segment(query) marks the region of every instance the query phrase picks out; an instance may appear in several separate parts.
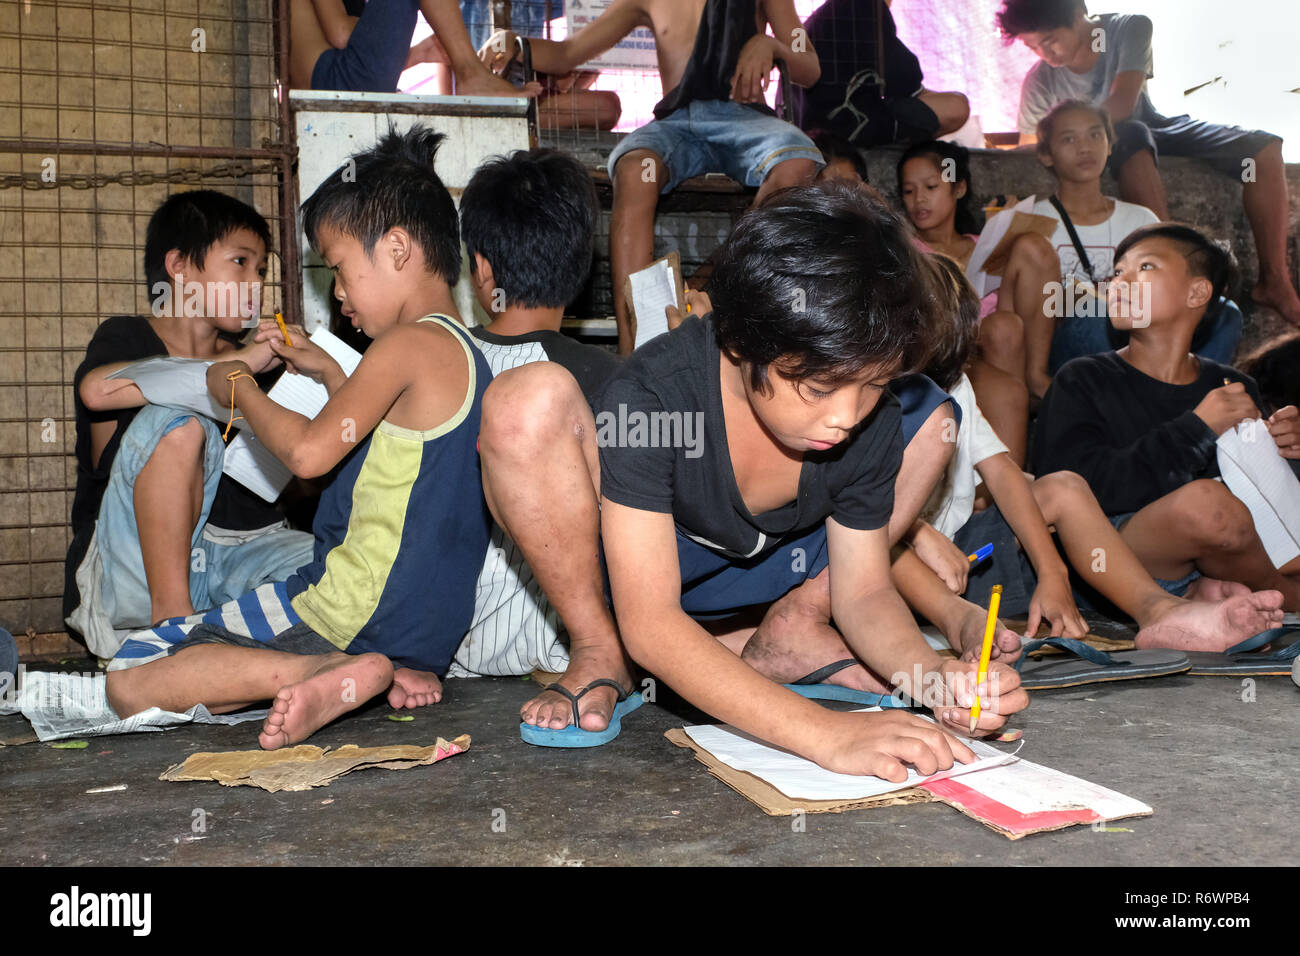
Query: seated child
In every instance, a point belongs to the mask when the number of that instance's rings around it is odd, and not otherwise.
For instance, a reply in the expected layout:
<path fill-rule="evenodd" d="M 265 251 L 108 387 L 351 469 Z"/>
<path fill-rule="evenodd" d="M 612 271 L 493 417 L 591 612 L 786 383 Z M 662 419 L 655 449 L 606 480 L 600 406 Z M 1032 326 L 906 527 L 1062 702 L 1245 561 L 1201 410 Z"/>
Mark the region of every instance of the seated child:
<path fill-rule="evenodd" d="M 1263 344 L 1239 363 L 1240 370 L 1254 379 L 1263 399 L 1262 410 L 1271 414 L 1287 407 L 1300 405 L 1300 375 L 1295 374 L 1300 367 L 1300 333 L 1293 333 L 1275 338 Z"/>
<path fill-rule="evenodd" d="M 570 156 L 551 149 L 534 149 L 487 161 L 474 172 L 460 202 L 461 225 L 475 297 L 493 321 L 470 330 L 496 376 L 533 362 L 551 362 L 570 373 L 588 401 L 598 393 L 619 362 L 609 350 L 581 343 L 559 331 L 564 308 L 580 294 L 591 266 L 598 202 L 587 168 Z M 513 495 L 510 480 L 524 476 L 531 483 L 534 469 L 503 467 L 490 441 L 484 446 L 483 483 L 497 518 L 478 583 L 475 614 L 468 634 L 456 654 L 450 674 L 524 675 L 536 669 L 561 674 L 562 685 L 582 686 L 566 670 L 571 662 L 567 634 L 561 636 L 560 620 L 595 627 L 612 646 L 618 647 L 612 619 L 599 581 L 591 590 L 553 588 L 563 609 L 552 604 L 514 539 L 516 535 L 528 546 L 554 530 L 520 505 L 520 496 L 536 492 L 530 488 Z M 557 702 L 557 692 L 543 693 L 523 707 L 523 721 L 535 724 L 539 703 Z M 590 529 L 590 550 L 595 551 L 596 530 Z M 538 509 L 545 507 L 545 496 L 535 502 Z"/>
<path fill-rule="evenodd" d="M 1040 120 L 1058 102 L 1079 99 L 1105 109 L 1114 123 L 1115 141 L 1108 165 L 1118 179 L 1122 198 L 1152 210 L 1159 219 L 1169 219 L 1164 190 L 1156 166 L 1159 154 L 1194 157 L 1243 183 L 1243 202 L 1254 234 L 1260 267 L 1259 281 L 1252 290 L 1253 300 L 1276 310 L 1293 325 L 1300 325 L 1300 299 L 1288 276 L 1286 251 L 1288 195 L 1280 138 L 1269 132 L 1207 123 L 1187 116 L 1165 117 L 1156 111 L 1146 91 L 1146 80 L 1153 76 L 1152 23 L 1146 16 L 1110 13 L 1089 17 L 1084 0 L 1006 0 L 997 18 L 1004 37 L 1019 39 L 1041 59 L 1026 75 L 1021 92 L 1019 123 L 1023 143 L 1030 142 Z M 1253 176 L 1244 175 L 1246 161 L 1251 164 Z"/>
<path fill-rule="evenodd" d="M 940 387 L 947 388 L 961 405 L 963 414 L 953 463 L 921 514 L 922 528 L 912 539 L 915 553 L 970 605 L 987 606 L 993 584 L 1003 584 L 1002 609 L 1007 616 L 1028 615 L 1026 637 L 1034 637 L 1041 621 L 1050 624 L 1052 636 L 1083 637 L 1088 630 L 1071 594 L 1070 569 L 1138 623 L 1137 646 L 1222 651 L 1281 621 L 1277 593 L 1217 595 L 1213 603 L 1185 600 L 1167 593 L 1154 581 L 1110 522 L 1079 475 L 1062 470 L 1029 480 L 1011 459 L 982 416 L 969 380 L 962 371 L 977 319 L 978 299 L 955 262 L 939 257 L 947 288 L 940 287 L 941 301 L 952 302 L 952 319 L 927 371 Z M 905 599 L 942 628 L 947 621 L 971 621 L 976 615 L 951 608 L 924 575 L 900 573 L 896 567 L 894 576 Z M 948 635 L 954 647 L 970 655 L 983 635 L 969 626 Z M 971 513 L 978 479 L 987 487 L 993 504 L 977 514 Z M 992 556 L 971 569 L 967 556 L 989 541 L 995 545 Z M 1063 561 L 1053 540 L 1053 529 L 1069 562 Z"/>
<path fill-rule="evenodd" d="M 1033 212 L 1059 221 L 1051 241 L 1061 264 L 1061 280 L 1050 298 L 1052 305 L 1040 321 L 1025 328 L 1033 379 L 1049 378 L 1069 358 L 1106 351 L 1124 344 L 1124 335 L 1112 327 L 1106 316 L 1105 282 L 1113 274 L 1114 248 L 1134 229 L 1159 221 L 1150 209 L 1102 195 L 1101 178 L 1114 135 L 1107 111 L 1077 100 L 1058 103 L 1039 123 L 1037 145 L 1038 160 L 1051 170 L 1058 183 L 1057 195 L 1036 202 Z M 1231 362 L 1241 335 L 1242 317 L 1236 305 L 1225 299 L 1219 307 L 1208 310 L 1193 341 L 1193 352 L 1226 364 Z"/>
<path fill-rule="evenodd" d="M 393 132 L 331 174 L 302 207 L 304 233 L 335 276 L 335 294 L 349 320 L 374 340 L 350 378 L 297 327 L 291 328 L 292 346 L 273 339 L 273 350 L 289 367 L 323 382 L 331 397 L 311 421 L 273 402 L 256 387 L 244 362 L 217 362 L 207 372 L 212 396 L 239 409 L 264 445 L 299 476 L 315 477 L 343 465 L 323 494 L 315 521 L 315 559 L 283 582 L 267 584 L 210 612 L 132 634 L 109 666 L 107 695 L 122 717 L 153 706 L 181 712 L 201 702 L 215 714 L 273 700 L 258 742 L 269 750 L 301 741 L 335 718 L 385 691 L 392 707 L 415 707 L 440 699 L 440 680 L 472 617 L 475 581 L 488 540 L 490 519 L 481 495 L 475 446 L 483 391 L 492 373 L 457 318 L 451 289 L 461 270 L 456 208 L 432 166 L 441 135 L 417 124 L 404 134 Z"/>
<path fill-rule="evenodd" d="M 421 62 L 449 63 L 457 79 L 456 92 L 462 95 L 499 96 L 537 95 L 535 88 L 523 93 L 485 69 L 470 41 L 455 0 L 290 0 L 290 85 L 296 89 L 329 90 L 394 93 L 402 71 Z M 411 43 L 420 11 L 434 30 L 436 35 L 412 47 Z"/>
<path fill-rule="evenodd" d="M 695 0 L 614 0 L 595 21 L 563 41 L 531 40 L 534 68 L 547 73 L 568 73 L 612 46 L 637 26 L 649 25 L 655 36 L 660 77 L 666 96 L 654 107 L 655 120 L 623 138 L 609 156 L 608 167 L 614 194 L 611 224 L 611 271 L 620 354 L 631 353 L 636 334 L 624 289 L 626 277 L 652 261 L 654 214 L 659 197 L 690 177 L 719 171 L 748 186 L 759 187 L 756 203 L 778 188 L 810 181 L 822 163 L 821 155 L 803 132 L 774 116 L 762 98 L 776 58 L 784 60 L 793 83 L 809 86 L 820 76 L 817 55 L 805 37 L 792 0 L 708 0 L 701 8 Z M 492 67 L 503 70 L 514 52 L 512 37 L 506 42 L 490 41 Z M 763 31 L 770 23 L 774 37 Z"/>
<path fill-rule="evenodd" d="M 1252 380 L 1237 370 L 1189 352 L 1190 340 L 1206 309 L 1226 289 L 1232 270 L 1231 254 L 1190 226 L 1162 222 L 1130 233 L 1116 249 L 1115 276 L 1108 289 L 1110 322 L 1131 335 L 1121 350 L 1075 359 L 1059 370 L 1041 408 L 1036 427 L 1035 452 L 1038 472 L 1073 470 L 1087 481 L 1100 505 L 1144 567 L 1173 593 L 1197 597 L 1233 594 L 1248 588 L 1280 590 L 1286 610 L 1300 610 L 1300 558 L 1278 569 L 1269 560 L 1247 508 L 1217 479 L 1216 437 L 1243 420 L 1261 418 L 1261 398 Z M 1290 405 L 1267 418 L 1269 432 L 1285 457 L 1299 458 L 1300 417 Z"/>
<path fill-rule="evenodd" d="M 1037 322 L 1043 310 L 1042 281 L 1054 276 L 1055 260 L 1040 236 L 1023 235 L 1013 243 L 1000 288 L 986 296 L 981 305 L 978 343 L 969 369 L 973 385 L 995 431 L 1003 440 L 1017 464 L 1023 465 L 1027 451 L 1028 397 L 1024 383 L 1026 330 Z M 934 140 L 905 150 L 896 167 L 898 186 L 905 210 L 924 249 L 945 253 L 965 268 L 974 250 L 979 226 L 969 206 L 973 198 L 969 151 L 956 144 Z"/>
<path fill-rule="evenodd" d="M 678 328 L 643 347 L 616 372 L 600 399 L 600 408 L 657 421 L 699 416 L 705 440 L 698 447 L 610 434 L 600 447 L 601 532 L 620 632 L 631 657 L 714 717 L 838 771 L 902 779 L 907 763 L 924 773 L 970 759 L 971 752 L 941 728 L 960 730 L 969 717 L 974 664 L 942 660 L 928 648 L 889 580 L 889 524 L 902 451 L 899 408 L 886 386 L 928 351 L 929 316 L 919 256 L 898 219 L 858 191 L 827 183 L 780 193 L 742 219 L 725 244 L 710 288 L 715 307 L 710 317 L 688 317 Z M 832 713 L 782 688 L 776 681 L 850 658 L 862 684 L 900 688 L 935 709 L 939 728 L 906 713 Z M 1012 669 L 996 664 L 980 696 L 993 706 L 979 719 L 981 732 L 992 732 L 1029 701 Z M 715 636 L 698 622 L 757 605 L 773 605 L 759 627 Z M 785 627 L 771 612 L 794 587 L 811 607 L 800 618 L 818 623 L 802 629 Z"/>
<path fill-rule="evenodd" d="M 234 337 L 257 321 L 271 233 L 264 217 L 245 203 L 213 190 L 194 190 L 170 196 L 152 215 L 146 233 L 144 264 L 154 315 L 110 317 L 97 328 L 73 380 L 76 427 L 77 484 L 72 511 L 72 537 L 65 566 L 64 618 L 98 657 L 112 658 L 129 631 L 220 604 L 264 582 L 283 579 L 311 558 L 311 535 L 289 529 L 278 509 L 222 474 L 225 443 L 217 423 L 196 414 L 148 404 L 133 381 L 106 377 L 137 361 L 157 356 L 242 360 L 258 373 L 279 365 L 268 339 L 277 334 L 275 322 L 263 322 L 253 343 L 241 349 Z"/>
<path fill-rule="evenodd" d="M 959 130 L 970 116 L 969 100 L 961 93 L 925 90 L 920 64 L 915 54 L 900 41 L 888 3 L 865 3 L 860 0 L 827 0 L 811 12 L 806 23 L 809 41 L 819 52 L 823 66 L 821 78 L 806 90 L 792 88 L 792 119 L 802 129 L 827 128 L 862 148 L 931 139 Z"/>

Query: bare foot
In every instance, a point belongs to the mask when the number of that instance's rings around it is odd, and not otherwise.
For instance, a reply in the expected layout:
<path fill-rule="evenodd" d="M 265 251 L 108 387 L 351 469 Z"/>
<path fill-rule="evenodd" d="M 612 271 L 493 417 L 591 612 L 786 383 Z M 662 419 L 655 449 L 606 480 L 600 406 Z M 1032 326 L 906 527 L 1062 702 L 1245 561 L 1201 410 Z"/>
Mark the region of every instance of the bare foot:
<path fill-rule="evenodd" d="M 395 709 L 408 709 L 440 703 L 442 695 L 442 684 L 435 674 L 407 668 L 399 668 L 394 671 L 392 684 L 387 697 L 388 703 Z"/>
<path fill-rule="evenodd" d="M 1280 626 L 1283 618 L 1281 592 L 1269 590 L 1230 597 L 1216 603 L 1180 600 L 1157 614 L 1154 620 L 1141 629 L 1135 639 L 1138 648 L 1174 648 L 1180 650 L 1222 652 L 1259 632 Z"/>
<path fill-rule="evenodd" d="M 629 665 L 620 649 L 603 646 L 585 647 L 571 644 L 569 666 L 556 682 L 577 695 L 591 682 L 602 678 L 616 681 L 622 688 L 635 690 Z M 520 712 L 521 721 L 541 728 L 560 729 L 573 724 L 573 706 L 569 699 L 555 691 L 544 691 L 522 705 Z M 581 698 L 579 705 L 580 729 L 588 731 L 601 731 L 607 728 L 619 698 L 618 692 L 614 688 L 602 685 Z"/>
<path fill-rule="evenodd" d="M 1216 602 L 1235 596 L 1252 594 L 1250 587 L 1242 583 L 1215 579 L 1207 577 L 1200 577 L 1193 581 L 1183 596 L 1189 600 Z"/>
<path fill-rule="evenodd" d="M 959 632 L 954 635 L 944 635 L 963 660 L 979 660 L 982 649 L 987 619 L 987 612 L 973 604 L 963 618 Z M 1002 660 L 1006 662 L 1014 662 L 1020 655 L 1022 643 L 1019 634 L 1007 627 L 999 620 L 996 627 L 990 660 Z"/>
<path fill-rule="evenodd" d="M 483 67 L 482 69 L 474 70 L 463 77 L 455 76 L 455 95 L 495 96 L 500 97 L 524 97 L 533 98 L 541 94 L 541 84 L 536 82 L 527 84 L 523 87 L 517 87 Z"/>
<path fill-rule="evenodd" d="M 322 656 L 319 667 L 313 675 L 300 682 L 282 687 L 275 698 L 258 739 L 263 749 L 272 750 L 303 741 L 321 727 L 380 693 L 394 681 L 393 667 L 386 657 L 377 653 L 354 655 L 336 653 Z"/>
<path fill-rule="evenodd" d="M 1277 311 L 1286 321 L 1295 326 L 1300 327 L 1300 297 L 1285 277 L 1272 278 L 1262 277 L 1260 281 L 1252 290 L 1251 297 L 1254 302 Z"/>

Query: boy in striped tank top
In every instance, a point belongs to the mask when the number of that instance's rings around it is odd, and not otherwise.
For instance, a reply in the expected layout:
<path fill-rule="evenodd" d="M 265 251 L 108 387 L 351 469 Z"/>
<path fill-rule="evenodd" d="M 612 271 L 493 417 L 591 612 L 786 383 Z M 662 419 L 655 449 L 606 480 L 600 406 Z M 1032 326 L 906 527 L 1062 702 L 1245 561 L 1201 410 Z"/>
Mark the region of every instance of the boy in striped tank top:
<path fill-rule="evenodd" d="M 180 712 L 200 703 L 216 714 L 273 701 L 258 741 L 266 750 L 290 745 L 382 692 L 393 707 L 416 707 L 440 700 L 442 676 L 471 620 L 476 576 L 488 542 L 490 520 L 483 500 L 476 449 L 482 394 L 492 376 L 489 367 L 459 322 L 451 291 L 461 268 L 455 204 L 432 167 L 442 135 L 417 125 L 405 134 L 390 132 L 374 149 L 358 154 L 331 175 L 303 206 L 304 231 L 335 278 L 335 292 L 345 317 L 374 340 L 350 378 L 296 326 L 289 327 L 293 345 L 276 341 L 274 350 L 290 369 L 321 381 L 331 394 L 326 407 L 311 421 L 274 403 L 262 393 L 241 362 L 215 362 L 208 371 L 211 394 L 237 407 L 262 443 L 302 478 L 339 471 L 322 496 L 314 526 L 314 559 L 283 582 L 269 584 L 204 614 L 174 619 L 132 634 L 109 666 L 108 700 L 122 717 L 154 706 Z"/>

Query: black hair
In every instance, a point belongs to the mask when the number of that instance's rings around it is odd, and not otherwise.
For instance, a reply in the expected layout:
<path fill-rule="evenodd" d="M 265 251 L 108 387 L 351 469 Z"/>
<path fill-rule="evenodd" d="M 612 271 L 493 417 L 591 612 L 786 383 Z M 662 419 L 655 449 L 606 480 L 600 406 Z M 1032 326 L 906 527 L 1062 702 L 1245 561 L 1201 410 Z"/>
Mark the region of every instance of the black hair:
<path fill-rule="evenodd" d="M 563 307 L 578 298 L 591 267 L 598 205 L 595 189 L 587 169 L 574 157 L 552 149 L 534 149 L 488 160 L 476 170 L 461 198 L 461 234 L 470 258 L 477 252 L 491 265 L 496 284 L 504 292 L 505 304 L 527 307 Z"/>
<path fill-rule="evenodd" d="M 1240 370 L 1255 379 L 1266 407 L 1262 410 L 1269 415 L 1288 405 L 1300 405 L 1300 336 L 1300 332 L 1282 335 L 1266 342 L 1238 364 Z"/>
<path fill-rule="evenodd" d="M 260 238 L 269 253 L 271 246 L 270 230 L 266 219 L 251 206 L 231 196 L 212 190 L 193 190 L 172 195 L 159 206 L 152 215 L 147 226 L 144 257 L 144 268 L 148 294 L 152 302 L 155 284 L 172 282 L 165 265 L 166 256 L 173 249 L 177 250 L 195 267 L 202 268 L 206 254 L 214 244 L 240 229 L 248 229 Z"/>
<path fill-rule="evenodd" d="M 417 123 L 403 134 L 391 128 L 373 148 L 355 154 L 328 177 L 302 205 L 303 231 L 313 248 L 319 250 L 320 229 L 327 226 L 359 241 L 368 255 L 372 255 L 376 244 L 390 229 L 401 228 L 407 231 L 422 251 L 427 268 L 451 286 L 460 278 L 461 258 L 458 219 L 452 198 L 434 169 L 434 157 L 445 136 Z"/>
<path fill-rule="evenodd" d="M 1117 262 L 1135 245 L 1146 240 L 1158 238 L 1169 240 L 1177 245 L 1187 261 L 1190 274 L 1208 279 L 1212 283 L 1213 292 L 1207 304 L 1207 308 L 1227 293 L 1235 279 L 1236 271 L 1235 259 L 1226 246 L 1210 238 L 1193 226 L 1176 222 L 1160 222 L 1138 228 L 1124 237 L 1115 249 L 1113 261 Z"/>
<path fill-rule="evenodd" d="M 750 383 L 757 392 L 768 393 L 767 367 L 777 361 L 782 374 L 797 381 L 816 376 L 836 383 L 877 368 L 891 377 L 920 369 L 928 357 L 934 319 L 923 281 L 918 275 L 921 259 L 907 226 L 886 206 L 858 189 L 833 180 L 776 191 L 759 207 L 743 216 L 720 249 L 710 289 L 714 330 L 720 348 L 734 358 L 750 364 Z"/>
<path fill-rule="evenodd" d="M 929 157 L 942 172 L 945 168 L 945 160 L 951 161 L 954 178 L 949 182 L 954 191 L 958 184 L 963 182 L 967 185 L 965 195 L 955 201 L 954 227 L 957 233 L 963 235 L 978 234 L 982 228 L 970 206 L 974 199 L 970 168 L 970 151 L 958 144 L 937 140 L 915 144 L 905 151 L 898 161 L 896 168 L 897 184 L 900 197 L 903 191 L 903 169 L 907 162 L 919 157 Z"/>
<path fill-rule="evenodd" d="M 1025 33 L 1036 32 L 1046 32 L 1073 25 L 1078 12 L 1082 11 L 1086 15 L 1086 5 L 1083 0 L 1005 0 L 1002 8 L 997 15 L 998 24 L 1004 37 L 1010 40 Z"/>
<path fill-rule="evenodd" d="M 867 163 L 861 150 L 845 138 L 829 130 L 823 129 L 807 130 L 807 134 L 828 164 L 838 159 L 848 160 L 863 182 L 869 183 Z"/>
<path fill-rule="evenodd" d="M 950 257 L 940 253 L 934 253 L 926 257 L 933 266 L 936 321 L 932 351 L 924 373 L 944 390 L 949 391 L 958 383 L 965 366 L 976 352 L 980 315 L 980 299 L 958 263 Z"/>
<path fill-rule="evenodd" d="M 1091 113 L 1099 119 L 1107 136 L 1108 144 L 1113 146 L 1115 139 L 1115 132 L 1113 122 L 1109 114 L 1104 108 L 1082 100 L 1072 99 L 1059 102 L 1041 118 L 1037 126 L 1037 151 L 1050 153 L 1050 140 L 1062 115 L 1076 110 Z"/>

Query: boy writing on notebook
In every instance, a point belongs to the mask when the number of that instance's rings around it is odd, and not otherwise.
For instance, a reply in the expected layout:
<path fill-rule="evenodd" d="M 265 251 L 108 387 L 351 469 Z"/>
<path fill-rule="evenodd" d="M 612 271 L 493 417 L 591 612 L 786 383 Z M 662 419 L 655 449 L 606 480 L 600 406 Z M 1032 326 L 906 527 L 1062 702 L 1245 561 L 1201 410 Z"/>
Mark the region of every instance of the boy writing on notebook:
<path fill-rule="evenodd" d="M 1190 226 L 1163 222 L 1131 232 L 1116 249 L 1115 272 L 1108 289 L 1110 322 L 1130 334 L 1128 345 L 1116 351 L 1073 359 L 1058 372 L 1039 412 L 1035 450 L 1038 473 L 1066 470 L 1082 475 L 1123 539 L 1150 573 L 1173 594 L 1212 599 L 1251 589 L 1281 591 L 1285 610 L 1300 610 L 1300 557 L 1277 569 L 1270 561 L 1245 505 L 1219 480 L 1216 439 L 1245 419 L 1261 419 L 1261 399 L 1254 382 L 1236 369 L 1190 353 L 1191 338 L 1206 309 L 1227 288 L 1232 271 L 1231 254 Z M 1274 441 L 1283 457 L 1300 459 L 1300 413 L 1289 405 L 1265 419 L 1268 435 L 1257 439 Z"/>
<path fill-rule="evenodd" d="M 481 494 L 476 446 L 482 394 L 491 371 L 457 318 L 451 288 L 461 270 L 456 208 L 432 166 L 441 135 L 417 125 L 405 134 L 391 133 L 332 174 L 303 206 L 304 232 L 333 275 L 343 315 L 374 341 L 350 377 L 298 327 L 291 327 L 293 346 L 275 341 L 274 351 L 290 368 L 323 382 L 331 398 L 312 421 L 272 402 L 256 385 L 242 361 L 217 362 L 208 371 L 211 395 L 237 409 L 264 445 L 301 477 L 317 477 L 343 465 L 321 498 L 315 521 L 315 559 L 282 583 L 267 584 L 204 615 L 172 620 L 130 636 L 109 666 L 108 695 L 113 708 L 123 717 L 153 706 L 180 712 L 200 703 L 217 713 L 273 700 L 258 741 L 267 750 L 289 745 L 381 692 L 393 707 L 415 707 L 439 700 L 441 675 L 470 622 L 476 578 L 488 540 L 489 518 Z"/>
<path fill-rule="evenodd" d="M 637 338 L 624 288 L 626 277 L 652 262 L 654 217 L 658 198 L 685 180 L 709 172 L 722 172 L 747 186 L 759 187 L 756 204 L 776 189 L 810 181 L 824 163 L 819 152 L 804 132 L 774 116 L 762 97 L 776 59 L 784 60 L 792 82 L 808 87 L 821 75 L 818 60 L 790 0 L 614 0 L 596 20 L 564 41 L 531 40 L 533 66 L 546 73 L 567 73 L 611 47 L 636 27 L 647 26 L 653 31 L 664 97 L 654 109 L 655 120 L 626 136 L 610 154 L 608 167 L 614 193 L 611 227 L 611 268 L 620 353 L 630 354 Z M 483 51 L 493 69 L 504 68 L 515 50 L 513 34 L 495 35 Z M 770 23 L 774 36 L 764 33 Z"/>
<path fill-rule="evenodd" d="M 929 308 L 920 259 L 899 219 L 857 191 L 829 184 L 782 192 L 741 220 L 721 251 L 711 290 L 712 315 L 687 318 L 678 328 L 643 347 L 619 369 L 600 399 L 601 408 L 654 422 L 697 416 L 704 430 L 700 448 L 610 434 L 600 449 L 601 528 L 618 625 L 630 656 L 710 715 L 834 770 L 902 780 L 908 763 L 924 774 L 971 758 L 971 751 L 944 730 L 966 727 L 974 686 L 974 664 L 942 660 L 930 650 L 891 583 L 888 528 L 903 449 L 899 407 L 887 386 L 928 351 Z M 777 680 L 846 658 L 879 688 L 897 687 L 934 708 L 939 728 L 905 713 L 832 713 L 782 688 Z M 980 718 L 979 729 L 992 732 L 1028 702 L 1012 669 L 996 664 L 979 695 L 991 705 Z M 777 602 L 795 588 L 804 608 L 784 607 L 792 617 L 823 622 L 797 632 L 769 614 L 757 628 L 707 630 L 701 622 Z"/>
<path fill-rule="evenodd" d="M 282 580 L 311 558 L 311 535 L 289 529 L 277 508 L 222 474 L 225 447 L 220 427 L 201 415 L 150 404 L 132 380 L 108 377 L 137 361 L 157 357 L 244 361 L 256 374 L 281 365 L 269 342 L 279 334 L 274 322 L 263 321 L 250 345 L 240 347 L 236 336 L 258 323 L 270 235 L 266 220 L 248 204 L 213 190 L 194 190 L 170 196 L 151 216 L 146 233 L 144 267 L 153 315 L 112 316 L 97 327 L 74 379 L 77 481 L 72 513 L 73 538 L 67 554 L 64 617 L 98 657 L 112 658 L 129 631 L 220 604 L 266 581 Z"/>
<path fill-rule="evenodd" d="M 1008 616 L 1029 616 L 1025 636 L 1033 638 L 1041 621 L 1050 625 L 1052 636 L 1083 637 L 1088 631 L 1072 596 L 1070 569 L 1138 623 L 1137 646 L 1221 651 L 1281 622 L 1278 593 L 1246 593 L 1218 596 L 1213 602 L 1189 601 L 1167 593 L 1153 580 L 1102 511 L 1084 480 L 1064 470 L 1028 480 L 982 415 L 964 368 L 976 334 L 980 302 L 955 261 L 938 255 L 939 281 L 936 291 L 950 320 L 942 326 L 927 374 L 956 398 L 963 411 L 954 460 L 923 511 L 911 540 L 914 553 L 943 579 L 946 589 L 914 561 L 896 561 L 893 576 L 908 603 L 940 627 L 955 648 L 968 654 L 978 648 L 980 605 L 987 605 L 993 585 L 1003 586 L 1002 609 Z M 976 486 L 982 479 L 993 504 L 979 513 L 972 513 Z M 973 567 L 966 556 L 991 541 L 993 554 Z M 1053 540 L 1053 531 L 1065 553 L 1063 561 Z M 998 644 L 999 652 L 1019 650 L 1018 641 L 1010 649 Z"/>

